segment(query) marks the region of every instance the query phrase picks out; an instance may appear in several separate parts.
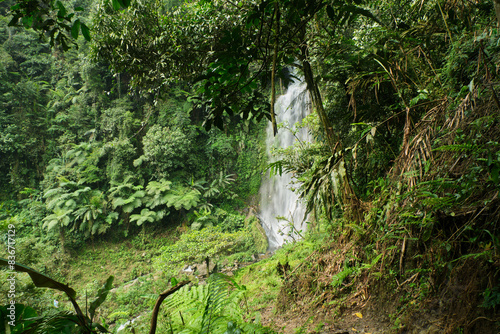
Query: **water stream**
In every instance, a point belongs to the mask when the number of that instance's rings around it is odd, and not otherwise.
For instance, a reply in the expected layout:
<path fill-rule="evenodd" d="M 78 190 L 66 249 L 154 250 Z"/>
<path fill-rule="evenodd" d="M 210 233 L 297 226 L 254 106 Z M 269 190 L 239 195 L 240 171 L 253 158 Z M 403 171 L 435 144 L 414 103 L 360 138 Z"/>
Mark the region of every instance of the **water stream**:
<path fill-rule="evenodd" d="M 268 237 L 270 251 L 277 249 L 287 241 L 300 238 L 300 233 L 305 232 L 306 225 L 304 220 L 305 208 L 299 200 L 298 195 L 289 189 L 294 178 L 290 173 L 270 177 L 269 173 L 263 180 L 260 191 L 261 199 L 259 217 Z M 310 98 L 304 82 L 297 80 L 290 84 L 285 94 L 280 96 L 275 103 L 275 110 L 278 124 L 283 122 L 287 128 L 280 128 L 276 137 L 273 136 L 273 131 L 271 123 L 267 129 L 267 152 L 270 162 L 277 161 L 276 157 L 272 154 L 274 149 L 290 147 L 298 140 L 303 141 L 310 141 L 307 129 L 303 128 L 299 130 L 294 134 L 288 128 L 295 129 L 295 125 L 308 115 L 311 108 Z"/>

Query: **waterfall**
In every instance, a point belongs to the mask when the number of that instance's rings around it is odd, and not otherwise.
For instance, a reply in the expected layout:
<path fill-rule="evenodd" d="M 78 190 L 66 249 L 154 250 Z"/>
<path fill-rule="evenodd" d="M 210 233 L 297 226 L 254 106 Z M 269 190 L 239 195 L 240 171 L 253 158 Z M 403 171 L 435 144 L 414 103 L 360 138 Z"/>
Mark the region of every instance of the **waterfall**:
<path fill-rule="evenodd" d="M 266 232 L 269 244 L 269 250 L 274 250 L 290 239 L 296 239 L 300 237 L 298 231 L 305 232 L 305 208 L 299 200 L 298 195 L 289 188 L 292 181 L 292 175 L 287 173 L 270 177 L 269 173 L 263 180 L 260 191 L 260 218 L 262 225 Z M 308 114 L 311 107 L 310 99 L 305 82 L 295 80 L 287 89 L 286 94 L 282 95 L 276 100 L 275 108 L 277 123 L 284 123 L 287 128 L 295 129 L 295 125 L 303 119 Z M 294 135 L 290 129 L 283 128 L 279 129 L 277 136 L 273 137 L 273 131 L 271 123 L 267 129 L 267 152 L 270 162 L 277 161 L 272 154 L 273 148 L 285 148 L 294 144 L 298 139 L 305 142 L 310 140 L 307 129 L 302 128 Z"/>

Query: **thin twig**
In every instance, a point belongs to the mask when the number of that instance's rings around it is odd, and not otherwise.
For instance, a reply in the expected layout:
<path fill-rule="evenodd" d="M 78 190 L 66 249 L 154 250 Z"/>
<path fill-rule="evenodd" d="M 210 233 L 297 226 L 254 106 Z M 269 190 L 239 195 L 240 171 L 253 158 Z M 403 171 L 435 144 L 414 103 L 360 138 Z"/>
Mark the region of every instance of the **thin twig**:
<path fill-rule="evenodd" d="M 418 272 L 400 284 L 398 285 L 397 290 L 399 290 L 404 284 L 414 281 L 419 274 Z"/>
<path fill-rule="evenodd" d="M 404 256 L 406 248 L 406 237 L 405 235 L 403 242 L 400 258 L 399 268 L 401 276 L 403 273 L 403 266 Z"/>
<path fill-rule="evenodd" d="M 479 317 L 477 318 L 472 321 L 468 323 L 467 327 L 469 327 L 475 322 L 478 320 L 486 320 L 490 322 L 495 322 L 499 320 L 488 319 L 490 318 L 484 317 Z"/>

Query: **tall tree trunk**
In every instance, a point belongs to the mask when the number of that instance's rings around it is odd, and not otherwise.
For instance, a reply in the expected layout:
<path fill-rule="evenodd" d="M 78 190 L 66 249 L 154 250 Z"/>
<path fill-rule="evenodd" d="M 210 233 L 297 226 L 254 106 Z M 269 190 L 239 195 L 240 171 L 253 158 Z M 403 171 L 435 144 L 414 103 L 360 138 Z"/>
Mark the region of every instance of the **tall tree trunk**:
<path fill-rule="evenodd" d="M 119 100 L 121 97 L 121 78 L 120 73 L 117 73 L 116 77 L 117 79 L 118 96 Z"/>
<path fill-rule="evenodd" d="M 301 44 L 301 53 L 303 70 L 308 89 L 310 92 L 312 101 L 317 113 L 324 128 L 328 145 L 332 155 L 335 155 L 341 148 L 340 138 L 334 134 L 332 125 L 329 120 L 323 105 L 321 94 L 314 78 L 311 66 L 308 60 L 307 47 L 306 43 Z M 360 202 L 355 193 L 351 185 L 351 181 L 350 172 L 347 168 L 343 154 L 340 158 L 346 167 L 344 176 L 342 182 L 342 191 L 343 193 L 341 202 L 345 204 L 344 214 L 350 219 L 354 221 L 360 221 L 362 218 Z"/>
<path fill-rule="evenodd" d="M 500 27 L 500 0 L 493 0 L 494 7 L 496 16 L 497 18 L 498 24 Z"/>
<path fill-rule="evenodd" d="M 301 47 L 302 65 L 305 79 L 309 92 L 310 92 L 312 101 L 317 113 L 324 128 L 327 140 L 327 143 L 332 153 L 335 154 L 338 144 L 339 144 L 338 139 L 333 133 L 333 129 L 324 109 L 322 99 L 317 85 L 314 79 L 313 73 L 310 64 L 308 60 L 307 51 L 307 45 L 303 43 Z"/>

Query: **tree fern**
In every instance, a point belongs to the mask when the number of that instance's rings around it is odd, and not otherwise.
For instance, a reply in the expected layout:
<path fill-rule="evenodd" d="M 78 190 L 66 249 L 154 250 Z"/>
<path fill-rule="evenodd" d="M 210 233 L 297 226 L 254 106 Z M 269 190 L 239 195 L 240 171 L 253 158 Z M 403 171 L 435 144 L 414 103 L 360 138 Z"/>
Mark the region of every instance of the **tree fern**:
<path fill-rule="evenodd" d="M 136 221 L 136 225 L 140 226 L 145 222 L 150 222 L 150 223 L 154 222 L 157 218 L 157 216 L 155 212 L 145 208 L 146 209 L 142 209 L 140 214 L 134 214 L 130 216 L 130 221 Z"/>
<path fill-rule="evenodd" d="M 158 206 L 166 204 L 162 197 L 171 189 L 170 185 L 173 183 L 164 179 L 157 181 L 153 181 L 149 182 L 146 188 L 146 192 L 147 196 L 146 205 L 152 209 Z"/>
<path fill-rule="evenodd" d="M 44 197 L 48 198 L 48 201 L 46 202 L 46 206 L 48 210 L 53 210 L 57 208 L 61 208 L 70 197 L 70 193 L 65 193 L 62 189 L 58 188 L 56 189 L 50 189 L 54 191 L 47 192 L 45 196 Z"/>
<path fill-rule="evenodd" d="M 54 209 L 54 213 L 48 216 L 43 219 L 44 222 L 43 227 L 48 229 L 49 231 L 53 229 L 58 226 L 62 227 L 63 226 L 68 226 L 72 220 L 71 213 L 72 215 L 72 210 L 66 210 L 58 208 Z"/>
<path fill-rule="evenodd" d="M 173 207 L 177 210 L 180 210 L 182 208 L 186 210 L 189 210 L 194 207 L 198 204 L 200 200 L 201 194 L 197 189 L 192 189 L 181 187 L 176 187 L 176 189 L 164 195 L 162 199 L 167 207 Z"/>

